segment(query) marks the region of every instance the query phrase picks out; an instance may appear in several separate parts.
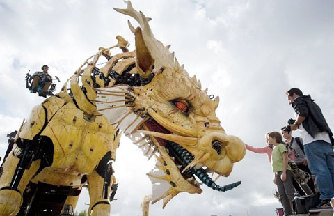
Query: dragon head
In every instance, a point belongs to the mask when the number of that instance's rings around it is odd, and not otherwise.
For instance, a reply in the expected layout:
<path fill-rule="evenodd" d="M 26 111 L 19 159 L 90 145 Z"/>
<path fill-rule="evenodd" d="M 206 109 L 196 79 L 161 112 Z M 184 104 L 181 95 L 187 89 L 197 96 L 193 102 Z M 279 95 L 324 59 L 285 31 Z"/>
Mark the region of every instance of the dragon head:
<path fill-rule="evenodd" d="M 97 106 L 100 112 L 104 114 L 138 145 L 142 148 L 148 157 L 155 156 L 157 160 L 156 167 L 147 175 L 152 179 L 153 189 L 152 196 L 153 202 L 164 199 L 164 206 L 176 195 L 181 192 L 201 193 L 200 184 L 198 180 L 215 190 L 223 192 L 237 186 L 240 182 L 222 186 L 217 185 L 214 180 L 209 177 L 207 173 L 215 173 L 219 176 L 228 176 L 232 170 L 233 163 L 241 160 L 245 154 L 245 148 L 243 142 L 235 136 L 227 135 L 221 126 L 215 112 L 219 102 L 219 97 L 214 98 L 207 95 L 206 91 L 201 90 L 201 84 L 195 77 L 191 77 L 168 50 L 162 43 L 154 38 L 148 23 L 150 19 L 132 8 L 131 2 L 127 2 L 127 9 L 114 9 L 119 12 L 133 17 L 140 25 L 135 29 L 129 21 L 130 28 L 135 35 L 136 42 L 135 59 L 135 65 L 127 70 L 133 73 L 126 79 L 131 81 L 131 77 L 136 77 L 140 84 L 136 85 L 115 85 L 111 88 L 98 88 Z M 111 100 L 116 102 L 110 107 Z M 197 175 L 197 180 L 193 177 Z"/>

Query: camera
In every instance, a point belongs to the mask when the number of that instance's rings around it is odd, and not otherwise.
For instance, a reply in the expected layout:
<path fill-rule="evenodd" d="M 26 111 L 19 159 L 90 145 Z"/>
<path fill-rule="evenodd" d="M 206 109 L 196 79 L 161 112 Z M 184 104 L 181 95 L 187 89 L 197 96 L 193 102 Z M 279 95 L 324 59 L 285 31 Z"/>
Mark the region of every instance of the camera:
<path fill-rule="evenodd" d="M 294 124 L 296 120 L 291 118 L 287 121 L 288 125 Z"/>
<path fill-rule="evenodd" d="M 288 125 L 282 128 L 282 130 L 287 132 L 288 133 L 292 132 L 291 131 L 291 129 L 290 125 L 295 123 L 295 120 L 291 118 L 287 121 Z"/>

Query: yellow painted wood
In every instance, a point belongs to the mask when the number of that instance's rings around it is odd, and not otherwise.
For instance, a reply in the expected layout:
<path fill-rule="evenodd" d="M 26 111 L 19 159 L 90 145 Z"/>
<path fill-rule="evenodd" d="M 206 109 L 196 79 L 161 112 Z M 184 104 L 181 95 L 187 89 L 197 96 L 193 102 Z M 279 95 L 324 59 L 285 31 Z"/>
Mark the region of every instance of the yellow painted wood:
<path fill-rule="evenodd" d="M 92 114 L 96 112 L 96 106 L 89 102 L 84 94 L 81 89 L 78 82 L 78 76 L 72 76 L 71 79 L 71 90 L 76 101 L 78 106 L 85 112 L 89 114 Z"/>
<path fill-rule="evenodd" d="M 35 106 L 32 111 L 29 119 L 25 122 L 24 123 L 19 133 L 19 137 L 23 139 L 27 139 L 32 140 L 35 135 L 40 132 L 46 122 L 45 121 L 45 116 L 46 114 L 44 109 L 41 104 L 37 106 Z"/>
<path fill-rule="evenodd" d="M 106 77 L 109 75 L 110 71 L 110 70 L 119 59 L 130 58 L 134 58 L 135 56 L 135 52 L 125 52 L 127 53 L 123 53 L 117 54 L 110 59 L 104 67 L 99 70 L 104 74 L 105 78 Z"/>
<path fill-rule="evenodd" d="M 96 74 L 95 78 L 96 83 L 100 86 L 100 88 L 106 87 L 104 85 L 104 80 L 99 77 L 101 76 L 97 75 Z"/>
<path fill-rule="evenodd" d="M 68 103 L 57 112 L 43 132 L 42 135 L 50 137 L 54 144 L 54 161 L 52 165 L 53 168 L 57 168 L 70 169 L 67 171 L 73 171 L 81 173 L 88 173 L 92 171 L 106 152 L 111 150 L 115 151 L 118 146 L 118 142 L 113 141 L 113 137 L 115 130 L 110 124 L 106 118 L 102 116 L 95 116 L 93 121 L 88 121 L 84 119 L 84 113 L 80 110 L 76 108 L 74 104 Z M 113 147 L 114 143 L 116 143 L 117 147 Z"/>
<path fill-rule="evenodd" d="M 88 65 L 84 70 L 84 71 L 81 77 L 82 84 L 86 89 L 87 93 L 86 94 L 89 100 L 94 104 L 92 101 L 97 97 L 96 93 L 93 87 L 93 80 L 91 78 L 91 74 L 93 70 L 94 66 L 95 65 Z"/>
<path fill-rule="evenodd" d="M 9 187 L 11 181 L 15 172 L 15 170 L 19 162 L 19 158 L 18 158 L 13 154 L 14 150 L 18 151 L 20 149 L 18 149 L 15 144 L 12 151 L 11 151 L 6 159 L 6 160 L 2 166 L 4 171 L 3 172 L 0 179 L 0 188 L 5 187 Z"/>
<path fill-rule="evenodd" d="M 102 201 L 110 203 L 108 199 L 111 193 L 110 189 L 110 185 L 107 186 L 108 190 L 107 195 L 107 199 L 103 199 L 103 189 L 104 179 L 95 171 L 93 172 L 87 176 L 88 178 L 88 188 L 90 199 L 89 215 L 99 216 L 100 215 L 109 215 L 110 209 L 110 205 L 106 204 L 102 204 L 94 205 L 97 203 Z M 94 207 L 93 209 L 91 208 Z"/>
<path fill-rule="evenodd" d="M 79 196 L 68 196 L 65 202 L 64 206 L 69 205 L 73 207 L 74 210 L 76 206 L 78 201 Z"/>
<path fill-rule="evenodd" d="M 63 88 L 58 94 L 59 97 L 63 99 L 66 103 L 72 102 L 72 98 L 71 97 L 68 93 L 66 87 L 66 83 Z"/>
<path fill-rule="evenodd" d="M 64 185 L 68 186 L 79 187 L 83 184 L 81 184 L 81 179 L 83 175 L 83 174 L 76 172 L 68 170 L 69 169 L 57 168 L 47 167 L 42 170 L 38 175 L 31 180 L 32 182 L 37 184 L 39 182 L 45 183 L 53 185 Z"/>
<path fill-rule="evenodd" d="M 18 186 L 18 190 L 23 194 L 24 191 L 26 187 L 35 173 L 36 173 L 40 166 L 40 160 L 36 160 L 38 161 L 33 161 L 29 168 L 25 170 L 25 171 L 20 182 Z"/>
<path fill-rule="evenodd" d="M 112 69 L 120 74 L 122 74 L 123 71 L 127 69 L 130 65 L 135 64 L 135 59 L 133 58 L 127 58 L 129 59 L 125 59 L 116 63 L 117 64 L 113 67 L 112 68 Z"/>
<path fill-rule="evenodd" d="M 50 97 L 44 102 L 43 103 L 43 108 L 44 106 L 47 110 L 47 120 L 50 120 L 61 107 L 67 102 L 62 99 L 57 97 Z"/>
<path fill-rule="evenodd" d="M 21 195 L 19 192 L 12 190 L 0 190 L 0 215 L 2 216 L 6 216 L 17 215 L 17 213 L 18 213 L 23 200 Z"/>

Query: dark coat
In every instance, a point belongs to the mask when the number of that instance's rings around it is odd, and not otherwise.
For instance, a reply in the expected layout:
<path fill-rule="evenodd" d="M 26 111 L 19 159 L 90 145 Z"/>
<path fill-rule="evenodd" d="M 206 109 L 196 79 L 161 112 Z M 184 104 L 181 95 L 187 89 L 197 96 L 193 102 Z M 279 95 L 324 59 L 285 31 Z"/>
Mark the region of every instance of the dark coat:
<path fill-rule="evenodd" d="M 297 114 L 301 116 L 305 117 L 305 119 L 302 123 L 303 126 L 306 131 L 314 138 L 316 133 L 321 132 L 328 132 L 332 145 L 334 144 L 333 134 L 326 121 L 325 117 L 324 117 L 320 108 L 309 95 L 305 95 L 299 97 L 295 99 L 292 105 L 296 113 Z"/>

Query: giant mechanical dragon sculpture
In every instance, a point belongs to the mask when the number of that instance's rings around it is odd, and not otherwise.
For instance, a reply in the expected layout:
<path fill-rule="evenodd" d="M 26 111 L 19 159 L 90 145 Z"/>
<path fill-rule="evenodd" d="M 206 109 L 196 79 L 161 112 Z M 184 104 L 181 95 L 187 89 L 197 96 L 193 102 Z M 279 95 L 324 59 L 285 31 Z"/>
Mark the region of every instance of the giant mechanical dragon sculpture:
<path fill-rule="evenodd" d="M 152 182 L 152 203 L 163 200 L 163 207 L 180 192 L 201 193 L 200 184 L 193 176 L 212 189 L 223 192 L 239 185 L 240 182 L 219 186 L 208 176 L 208 172 L 216 173 L 220 176 L 229 176 L 234 162 L 241 160 L 245 153 L 244 144 L 239 138 L 226 134 L 215 114 L 219 99 L 210 97 L 201 88 L 200 82 L 194 77 L 190 78 L 183 67 L 162 43 L 154 38 L 148 23 L 150 19 L 132 8 L 131 2 L 127 2 L 127 8 L 114 10 L 133 17 L 140 26 L 136 28 L 129 22 L 130 29 L 135 35 L 135 51 L 131 52 L 127 50 L 128 42 L 118 35 L 118 44 L 109 48 L 100 48 L 98 53 L 87 59 L 67 82 L 59 93 L 50 97 L 33 109 L 30 118 L 24 122 L 18 132 L 13 145 L 4 159 L 0 181 L 0 215 L 55 215 L 64 214 L 64 209 L 75 208 L 82 186 L 88 185 L 90 200 L 89 215 L 105 216 L 110 214 L 110 188 L 114 180 L 112 163 L 115 159 L 121 132 L 132 139 L 134 143 L 143 149 L 148 157 L 154 156 L 157 162 L 155 167 L 148 175 Z M 120 53 L 111 55 L 111 50 L 117 47 L 121 49 Z M 106 59 L 108 63 L 102 64 Z"/>

